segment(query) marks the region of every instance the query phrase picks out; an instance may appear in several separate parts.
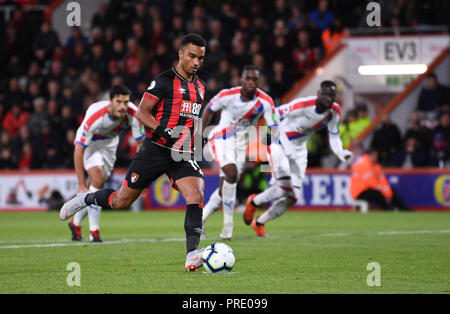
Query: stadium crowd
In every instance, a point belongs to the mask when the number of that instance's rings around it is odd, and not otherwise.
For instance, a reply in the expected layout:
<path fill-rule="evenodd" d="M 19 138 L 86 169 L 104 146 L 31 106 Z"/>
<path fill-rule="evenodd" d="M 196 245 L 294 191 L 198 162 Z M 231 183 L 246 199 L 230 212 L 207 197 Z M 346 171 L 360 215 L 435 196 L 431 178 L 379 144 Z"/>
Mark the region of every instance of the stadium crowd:
<path fill-rule="evenodd" d="M 303 77 L 325 56 L 334 50 L 350 28 L 359 26 L 363 17 L 364 3 L 356 6 L 350 0 L 291 1 L 287 0 L 265 1 L 123 1 L 111 0 L 100 5 L 92 20 L 89 30 L 73 27 L 69 38 L 63 43 L 50 23 L 41 18 L 31 19 L 27 12 L 19 7 L 14 12 L 11 19 L 0 27 L 0 38 L 3 44 L 0 48 L 0 169 L 49 169 L 73 167 L 73 142 L 76 130 L 88 105 L 107 97 L 106 91 L 114 84 L 124 84 L 133 91 L 133 102 L 138 102 L 153 77 L 174 64 L 181 36 L 192 31 L 203 36 L 208 42 L 206 60 L 199 74 L 207 83 L 206 102 L 221 89 L 238 85 L 241 66 L 251 63 L 263 70 L 261 88 L 272 96 L 277 104 L 295 81 Z M 395 125 L 387 119 L 375 134 L 372 144 L 388 152 L 381 152 L 383 165 L 410 166 L 432 166 L 448 164 L 450 144 L 448 103 L 448 89 L 437 84 L 441 96 L 433 98 L 435 87 L 430 83 L 419 100 L 418 113 L 411 116 L 411 127 L 406 134 L 387 137 L 383 135 L 394 130 Z M 436 20 L 429 20 L 428 16 L 440 16 L 430 1 L 399 1 L 393 2 L 387 25 L 426 25 L 447 23 L 445 16 Z M 131 137 L 123 136 L 120 146 L 117 166 L 127 166 L 129 159 L 135 152 L 135 143 Z M 358 113 L 350 112 L 343 125 L 353 132 L 360 132 L 368 119 L 362 106 Z M 310 166 L 320 166 L 320 158 L 328 146 L 321 143 L 324 139 L 319 136 L 310 146 Z M 436 114 L 429 125 L 421 125 L 424 110 Z M 351 127 L 353 121 L 359 121 L 357 127 Z M 431 98 L 437 101 L 433 104 L 429 103 Z"/>

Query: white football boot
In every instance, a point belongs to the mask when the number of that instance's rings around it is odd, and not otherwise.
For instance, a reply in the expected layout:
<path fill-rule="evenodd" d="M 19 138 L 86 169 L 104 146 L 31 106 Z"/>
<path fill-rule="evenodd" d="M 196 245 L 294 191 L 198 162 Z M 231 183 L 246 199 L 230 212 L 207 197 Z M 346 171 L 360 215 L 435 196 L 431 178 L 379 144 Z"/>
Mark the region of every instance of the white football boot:
<path fill-rule="evenodd" d="M 204 248 L 199 250 L 197 249 L 188 253 L 186 259 L 185 266 L 185 270 L 189 272 L 190 271 L 198 271 L 198 270 L 202 265 L 202 254 L 204 250 Z"/>
<path fill-rule="evenodd" d="M 66 220 L 72 216 L 77 212 L 81 210 L 87 206 L 85 202 L 86 195 L 90 192 L 84 191 L 83 191 L 70 200 L 66 202 L 63 206 L 60 211 L 60 220 Z"/>

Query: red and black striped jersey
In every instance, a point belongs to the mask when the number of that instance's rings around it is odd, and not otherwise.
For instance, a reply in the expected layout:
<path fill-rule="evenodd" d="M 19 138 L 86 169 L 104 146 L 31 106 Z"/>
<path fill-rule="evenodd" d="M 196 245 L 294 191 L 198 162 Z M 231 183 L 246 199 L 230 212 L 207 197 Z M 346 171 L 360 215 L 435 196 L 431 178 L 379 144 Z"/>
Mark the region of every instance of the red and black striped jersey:
<path fill-rule="evenodd" d="M 195 75 L 191 80 L 184 79 L 174 68 L 172 68 L 163 72 L 153 80 L 145 93 L 143 97 L 153 100 L 157 103 L 152 112 L 156 120 L 162 127 L 174 129 L 175 133 L 179 133 L 179 138 L 173 143 L 169 143 L 163 138 L 157 135 L 154 130 L 148 130 L 147 135 L 152 142 L 165 147 L 179 151 L 193 152 L 194 139 L 201 117 L 203 102 L 205 94 L 205 83 Z"/>

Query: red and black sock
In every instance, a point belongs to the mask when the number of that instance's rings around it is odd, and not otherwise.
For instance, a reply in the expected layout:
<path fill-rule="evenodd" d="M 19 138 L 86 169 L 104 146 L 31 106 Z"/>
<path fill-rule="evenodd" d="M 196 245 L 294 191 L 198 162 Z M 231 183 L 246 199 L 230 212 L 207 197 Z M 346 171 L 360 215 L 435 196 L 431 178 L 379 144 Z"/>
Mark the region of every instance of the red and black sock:
<path fill-rule="evenodd" d="M 202 230 L 202 218 L 203 204 L 191 204 L 187 206 L 184 225 L 186 236 L 186 248 L 188 253 L 198 248 L 199 243 Z"/>
<path fill-rule="evenodd" d="M 112 189 L 103 189 L 96 192 L 87 194 L 86 198 L 85 199 L 85 203 L 88 205 L 96 205 L 101 207 L 104 209 L 111 209 L 110 200 L 112 196 L 112 195 L 116 193 L 116 191 Z"/>

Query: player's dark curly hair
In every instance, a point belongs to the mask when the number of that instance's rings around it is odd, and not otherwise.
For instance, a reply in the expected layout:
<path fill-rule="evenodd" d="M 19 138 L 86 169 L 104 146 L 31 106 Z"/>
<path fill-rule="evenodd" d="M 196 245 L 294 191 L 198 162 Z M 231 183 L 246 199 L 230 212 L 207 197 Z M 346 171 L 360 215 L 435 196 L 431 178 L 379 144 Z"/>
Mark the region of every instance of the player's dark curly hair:
<path fill-rule="evenodd" d="M 245 71 L 252 70 L 256 71 L 260 73 L 261 71 L 257 66 L 248 64 L 249 65 L 244 65 L 242 71 L 243 74 Z"/>
<path fill-rule="evenodd" d="M 196 46 L 202 47 L 206 47 L 206 42 L 203 38 L 203 37 L 197 34 L 193 33 L 189 33 L 183 37 L 181 41 L 180 48 L 183 49 L 187 44 L 191 43 Z"/>
<path fill-rule="evenodd" d="M 110 99 L 113 99 L 115 96 L 120 95 L 130 95 L 131 97 L 131 91 L 126 86 L 120 85 L 113 85 L 111 89 L 109 95 Z"/>
<path fill-rule="evenodd" d="M 334 87 L 332 88 L 336 89 L 336 83 L 330 80 L 325 80 L 320 83 L 320 86 L 321 88 L 326 87 Z"/>

